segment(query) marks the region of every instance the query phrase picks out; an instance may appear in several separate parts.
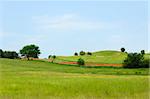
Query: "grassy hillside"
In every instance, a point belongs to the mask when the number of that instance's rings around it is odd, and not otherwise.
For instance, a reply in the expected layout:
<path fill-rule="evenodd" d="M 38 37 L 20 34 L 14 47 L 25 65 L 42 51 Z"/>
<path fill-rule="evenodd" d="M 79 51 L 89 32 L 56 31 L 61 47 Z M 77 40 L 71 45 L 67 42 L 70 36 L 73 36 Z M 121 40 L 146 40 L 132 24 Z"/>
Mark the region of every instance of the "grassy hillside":
<path fill-rule="evenodd" d="M 111 63 L 110 64 L 112 63 L 117 64 L 121 64 L 123 61 L 127 56 L 127 54 L 119 51 L 115 51 L 108 50 L 104 51 L 93 52 L 93 55 L 89 56 L 90 55 L 78 56 L 58 56 L 56 60 L 57 61 L 76 61 L 80 58 L 83 58 L 85 61 L 86 62 L 102 63 L 109 63 L 107 64 Z M 149 58 L 150 60 L 150 56 L 148 53 L 147 55 L 146 53 L 145 58 Z"/>
<path fill-rule="evenodd" d="M 74 66 L 54 64 L 46 62 L 38 61 L 13 60 L 7 59 L 0 59 L 0 76 L 1 74 L 0 83 L 0 98 L 3 99 L 102 99 L 100 98 L 109 99 L 117 99 L 115 98 L 124 99 L 148 99 L 148 96 L 150 92 L 148 85 L 149 84 L 148 80 L 150 76 L 144 74 L 148 74 L 149 70 L 147 69 L 133 69 L 111 68 L 85 68 Z"/>

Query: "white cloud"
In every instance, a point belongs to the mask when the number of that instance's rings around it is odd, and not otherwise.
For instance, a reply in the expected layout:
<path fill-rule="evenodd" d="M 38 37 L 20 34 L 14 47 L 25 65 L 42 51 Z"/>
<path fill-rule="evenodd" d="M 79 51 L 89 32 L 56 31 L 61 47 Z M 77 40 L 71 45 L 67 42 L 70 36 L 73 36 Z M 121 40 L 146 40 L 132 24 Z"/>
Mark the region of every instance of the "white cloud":
<path fill-rule="evenodd" d="M 116 26 L 112 23 L 103 22 L 93 21 L 92 21 L 88 19 L 82 18 L 81 16 L 74 14 L 65 14 L 61 16 L 49 17 L 48 15 L 42 16 L 36 16 L 32 18 L 35 26 L 36 26 L 36 28 L 48 31 L 48 30 L 52 29 L 59 30 L 89 30 L 93 29 L 91 30 L 98 29 L 106 29 L 113 28 Z"/>

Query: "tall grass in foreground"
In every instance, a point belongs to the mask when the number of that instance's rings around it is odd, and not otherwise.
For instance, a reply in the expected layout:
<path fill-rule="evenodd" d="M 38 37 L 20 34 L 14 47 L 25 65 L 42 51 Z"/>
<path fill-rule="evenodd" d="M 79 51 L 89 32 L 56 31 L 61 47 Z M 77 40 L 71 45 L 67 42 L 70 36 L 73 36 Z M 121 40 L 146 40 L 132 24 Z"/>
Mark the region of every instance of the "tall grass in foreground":
<path fill-rule="evenodd" d="M 113 72 L 120 69 L 108 68 L 89 68 L 73 67 L 43 62 L 30 61 L 12 60 L 4 59 L 0 59 L 0 98 L 3 99 L 148 99 L 149 97 L 150 92 L 149 87 L 149 81 L 148 81 L 150 76 L 146 75 L 145 76 L 139 75 L 114 75 Z M 132 69 L 132 71 L 147 71 L 144 69 Z M 129 70 L 127 69 L 121 69 L 120 71 L 126 72 Z M 94 74 L 90 73 L 94 71 Z M 107 75 L 105 75 L 105 71 Z M 67 70 L 68 67 L 68 72 Z"/>

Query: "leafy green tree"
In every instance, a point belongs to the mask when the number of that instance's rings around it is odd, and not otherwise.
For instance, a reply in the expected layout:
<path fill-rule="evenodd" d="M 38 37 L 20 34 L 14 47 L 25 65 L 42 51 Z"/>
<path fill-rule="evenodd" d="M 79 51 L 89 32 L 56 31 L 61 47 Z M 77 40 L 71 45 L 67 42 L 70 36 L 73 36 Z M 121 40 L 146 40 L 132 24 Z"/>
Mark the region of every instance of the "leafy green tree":
<path fill-rule="evenodd" d="M 80 65 L 85 65 L 85 61 L 81 58 L 79 58 L 77 62 L 79 66 Z"/>
<path fill-rule="evenodd" d="M 53 56 L 51 55 L 49 55 L 48 58 L 49 59 Z"/>
<path fill-rule="evenodd" d="M 92 53 L 91 52 L 87 52 L 87 55 L 92 55 Z"/>
<path fill-rule="evenodd" d="M 3 58 L 3 51 L 4 50 L 0 49 L 0 58 Z"/>
<path fill-rule="evenodd" d="M 19 54 L 14 51 L 4 51 L 3 54 L 3 58 L 8 58 L 12 59 L 20 57 L 17 55 Z"/>
<path fill-rule="evenodd" d="M 76 52 L 73 54 L 76 56 L 78 56 L 78 53 Z"/>
<path fill-rule="evenodd" d="M 53 57 L 52 64 L 56 58 L 56 55 L 54 55 L 53 54 L 52 59 Z"/>
<path fill-rule="evenodd" d="M 84 51 L 80 51 L 80 55 L 82 56 L 86 54 L 85 53 Z"/>
<path fill-rule="evenodd" d="M 150 67 L 150 59 L 145 59 L 143 62 L 142 67 L 145 68 L 150 68 L 149 65 Z"/>
<path fill-rule="evenodd" d="M 125 48 L 121 48 L 121 52 L 125 52 Z"/>
<path fill-rule="evenodd" d="M 145 50 L 141 50 L 141 54 L 144 55 L 145 54 Z"/>
<path fill-rule="evenodd" d="M 39 54 L 41 54 L 41 53 L 38 46 L 37 46 L 33 44 L 29 45 L 27 45 L 23 47 L 20 51 L 20 54 L 23 56 L 27 57 L 29 61 L 29 57 L 38 58 Z"/>
<path fill-rule="evenodd" d="M 12 58 L 19 58 L 18 53 L 17 53 L 14 51 L 10 52 L 12 53 Z"/>
<path fill-rule="evenodd" d="M 123 66 L 125 68 L 140 68 L 144 67 L 144 63 L 145 65 L 144 61 L 144 56 L 140 53 L 129 53 L 127 57 L 124 61 Z M 145 67 L 146 67 L 147 66 L 145 66 Z"/>

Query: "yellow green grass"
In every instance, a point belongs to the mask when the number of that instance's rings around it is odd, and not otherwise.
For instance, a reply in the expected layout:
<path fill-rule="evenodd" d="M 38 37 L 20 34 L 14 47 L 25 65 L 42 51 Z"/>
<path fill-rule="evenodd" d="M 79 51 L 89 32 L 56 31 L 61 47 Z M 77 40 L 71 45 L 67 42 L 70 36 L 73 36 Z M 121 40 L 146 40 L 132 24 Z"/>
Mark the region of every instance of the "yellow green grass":
<path fill-rule="evenodd" d="M 149 89 L 149 69 L 133 69 L 113 68 L 87 68 L 74 66 L 54 64 L 46 62 L 38 61 L 15 60 L 7 59 L 0 59 L 0 99 L 148 99 L 149 97 L 150 90 Z"/>
<path fill-rule="evenodd" d="M 93 55 L 89 56 L 91 55 L 77 56 L 58 56 L 55 61 L 57 62 L 70 61 L 76 61 L 80 58 L 83 58 L 85 61 L 86 62 L 102 63 L 119 64 L 123 63 L 123 62 L 126 57 L 127 57 L 127 53 L 122 52 L 118 51 L 104 50 L 106 51 L 103 51 L 93 52 Z M 146 59 L 149 58 L 150 60 L 150 54 L 146 54 L 144 55 Z"/>

